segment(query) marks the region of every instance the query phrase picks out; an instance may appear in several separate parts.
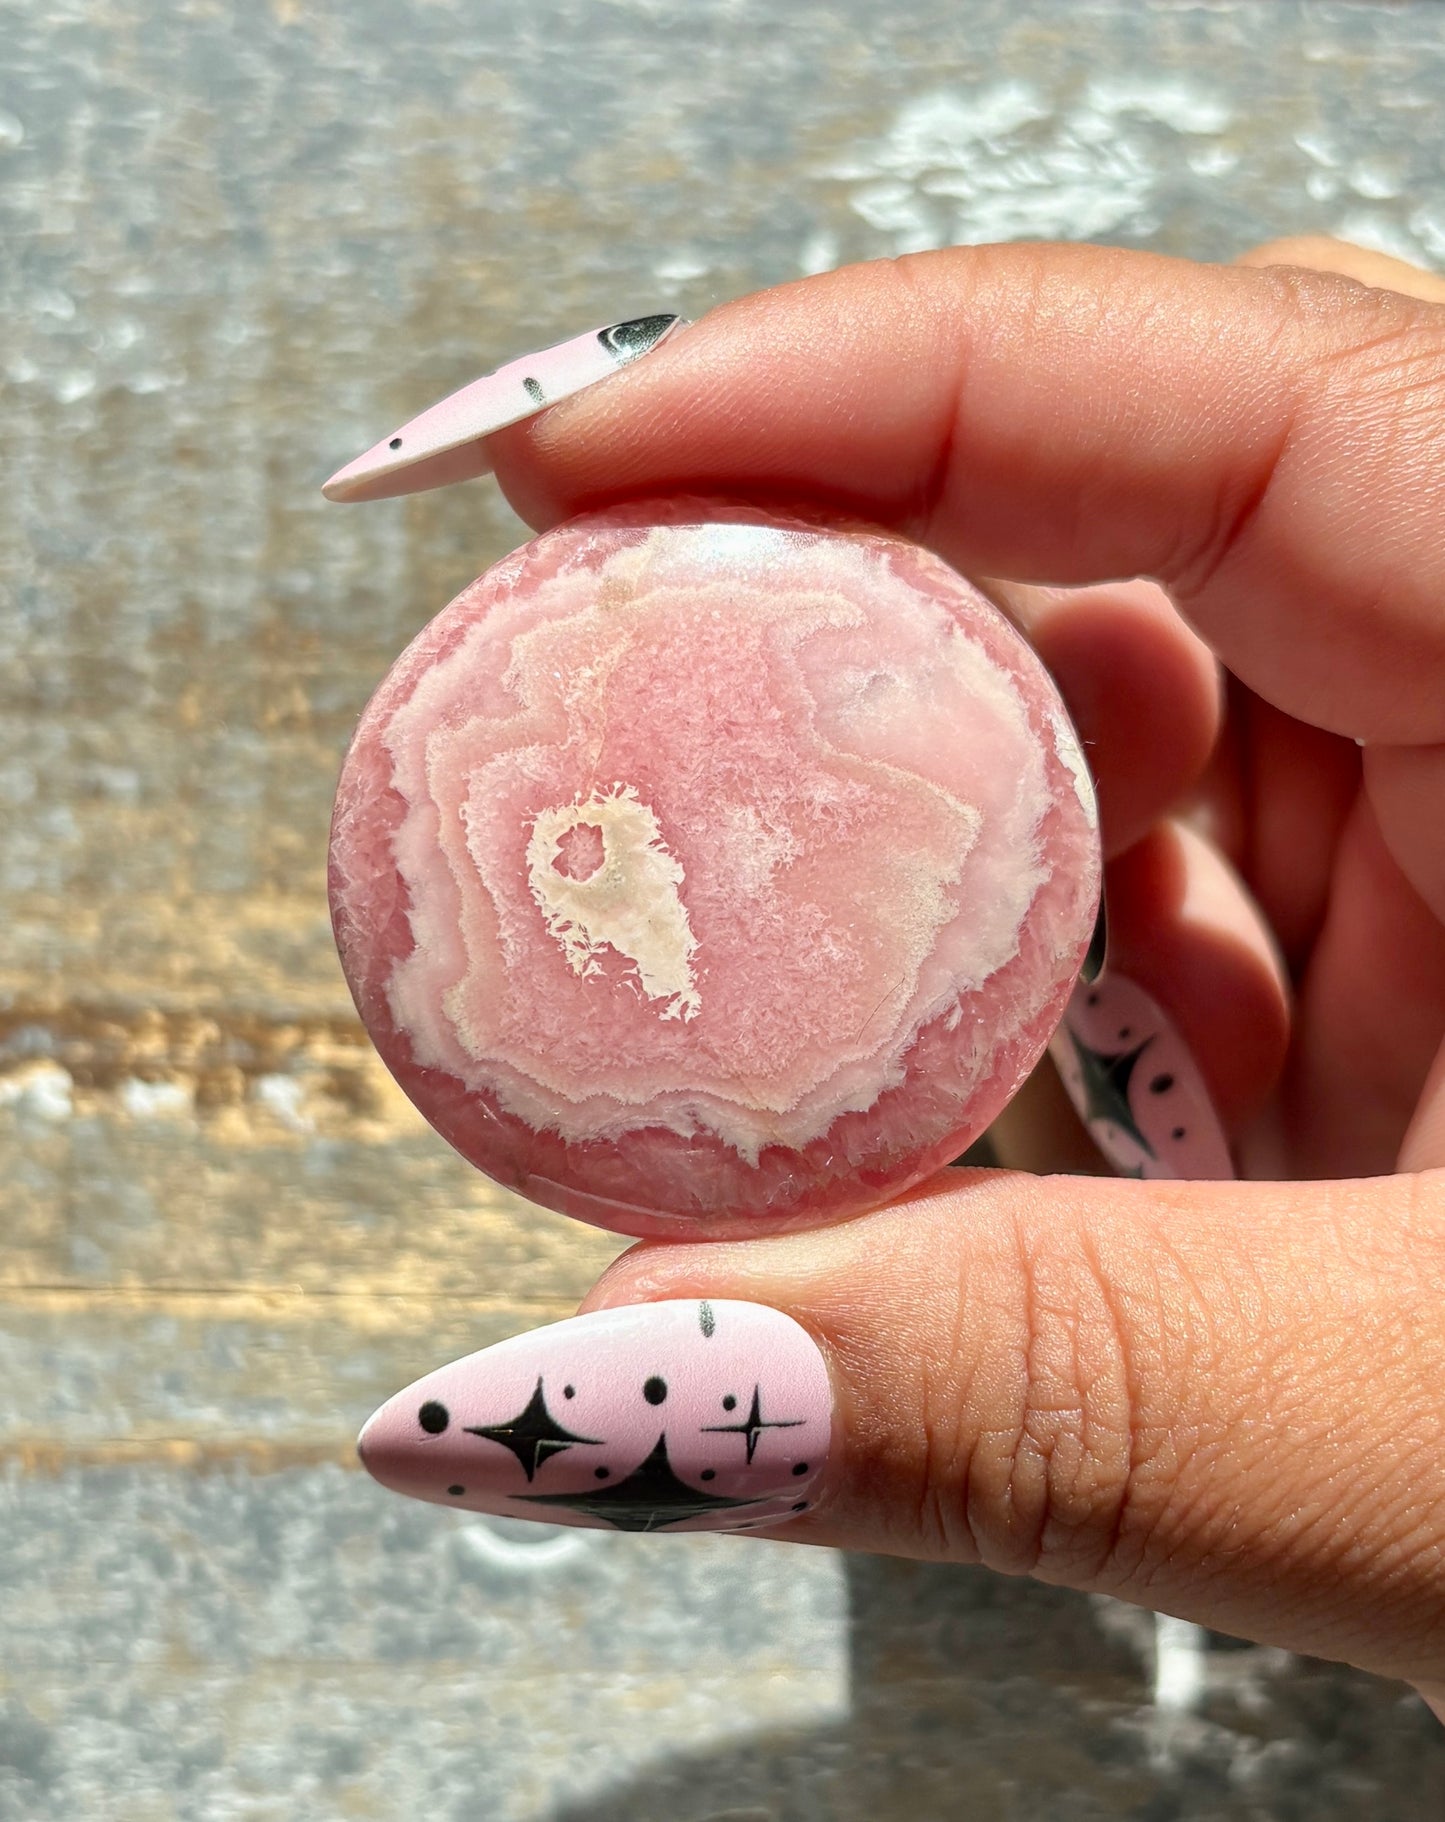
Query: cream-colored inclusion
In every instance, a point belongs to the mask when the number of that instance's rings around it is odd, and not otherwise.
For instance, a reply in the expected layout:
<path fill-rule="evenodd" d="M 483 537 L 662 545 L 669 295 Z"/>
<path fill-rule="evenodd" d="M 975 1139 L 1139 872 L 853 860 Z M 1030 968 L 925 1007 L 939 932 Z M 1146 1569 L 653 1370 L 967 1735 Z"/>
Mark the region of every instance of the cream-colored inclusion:
<path fill-rule="evenodd" d="M 632 787 L 620 786 L 586 801 L 544 810 L 535 820 L 527 851 L 530 889 L 543 914 L 549 934 L 559 943 L 569 967 L 584 979 L 600 974 L 599 953 L 608 946 L 634 963 L 640 985 L 649 999 L 663 1001 L 661 1017 L 689 1020 L 700 1010 L 700 1001 L 691 966 L 696 943 L 680 893 L 684 870 L 664 845 L 658 818 Z M 589 878 L 579 880 L 558 869 L 562 840 L 572 830 L 585 824 L 600 830 L 603 860 Z"/>

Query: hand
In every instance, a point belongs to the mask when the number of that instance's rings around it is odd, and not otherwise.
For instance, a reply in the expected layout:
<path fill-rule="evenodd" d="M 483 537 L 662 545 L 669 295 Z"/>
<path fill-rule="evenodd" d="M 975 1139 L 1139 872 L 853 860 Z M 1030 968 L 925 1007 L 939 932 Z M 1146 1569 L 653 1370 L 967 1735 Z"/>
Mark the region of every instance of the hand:
<path fill-rule="evenodd" d="M 587 1309 L 671 1298 L 745 1299 L 789 1312 L 819 1341 L 830 1363 L 842 1434 L 821 1506 L 772 1533 L 800 1541 L 993 1566 L 1167 1610 L 1231 1632 L 1445 1688 L 1445 567 L 1445 283 L 1353 249 L 1267 248 L 1249 270 L 1082 247 L 965 249 L 849 269 L 726 305 L 624 374 L 495 439 L 497 472 L 517 508 L 538 527 L 625 494 L 686 490 L 810 497 L 903 529 L 994 590 L 1055 672 L 1096 764 L 1110 864 L 1111 962 L 1146 985 L 1188 1038 L 1250 1175 L 1296 1179 L 1203 1185 L 953 1171 L 897 1205 L 824 1232 L 736 1243 L 635 1247 L 602 1279 Z M 1273 263 L 1283 254 L 1384 284 Z"/>

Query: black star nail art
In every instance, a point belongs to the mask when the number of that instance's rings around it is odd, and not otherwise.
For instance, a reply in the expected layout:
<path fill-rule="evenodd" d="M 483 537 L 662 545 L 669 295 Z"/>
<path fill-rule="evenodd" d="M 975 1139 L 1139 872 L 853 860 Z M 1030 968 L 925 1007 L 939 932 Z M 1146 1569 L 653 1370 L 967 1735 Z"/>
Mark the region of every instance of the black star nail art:
<path fill-rule="evenodd" d="M 1135 1068 L 1153 1040 L 1149 1039 L 1131 1051 L 1112 1054 L 1099 1052 L 1085 1045 L 1071 1029 L 1068 1034 L 1079 1063 L 1086 1099 L 1085 1120 L 1109 1122 L 1133 1139 L 1151 1160 L 1157 1154 L 1137 1125 L 1128 1098 L 1128 1087 Z"/>
<path fill-rule="evenodd" d="M 675 1475 L 668 1458 L 665 1432 L 644 1462 L 627 1478 L 595 1490 L 563 1495 L 511 1495 L 518 1501 L 574 1511 L 604 1521 L 622 1532 L 650 1532 L 690 1519 L 724 1510 L 763 1503 L 755 1499 L 737 1499 L 711 1494 L 690 1486 Z"/>
<path fill-rule="evenodd" d="M 545 1460 L 574 1446 L 601 1446 L 600 1439 L 590 1439 L 569 1431 L 555 1421 L 546 1405 L 542 1380 L 540 1376 L 531 1398 L 522 1412 L 508 1423 L 486 1426 L 464 1426 L 467 1432 L 497 1443 L 511 1451 L 520 1463 L 529 1483 Z"/>
<path fill-rule="evenodd" d="M 718 1433 L 722 1432 L 742 1434 L 746 1440 L 746 1462 L 751 1466 L 761 1432 L 767 1428 L 798 1427 L 806 1420 L 764 1420 L 761 1414 L 760 1387 L 755 1385 L 750 1411 L 746 1420 L 741 1423 L 710 1426 L 701 1426 L 705 1432 Z"/>

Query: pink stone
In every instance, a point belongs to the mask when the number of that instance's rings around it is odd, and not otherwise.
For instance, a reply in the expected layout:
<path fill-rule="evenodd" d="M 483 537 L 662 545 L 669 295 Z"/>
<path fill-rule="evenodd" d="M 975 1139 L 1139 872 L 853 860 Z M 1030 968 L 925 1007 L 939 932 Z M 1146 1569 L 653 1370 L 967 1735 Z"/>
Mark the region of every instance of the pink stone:
<path fill-rule="evenodd" d="M 438 615 L 400 658 L 369 704 L 345 762 L 333 824 L 330 891 L 338 946 L 357 1005 L 383 1058 L 425 1117 L 476 1166 L 539 1203 L 629 1234 L 702 1237 L 805 1226 L 884 1202 L 955 1157 L 986 1127 L 1032 1068 L 1058 1022 L 1086 949 L 1099 890 L 1098 830 L 1087 767 L 1051 679 L 1005 617 L 935 556 L 892 534 L 727 503 L 677 500 L 629 505 L 570 522 L 505 558 Z"/>

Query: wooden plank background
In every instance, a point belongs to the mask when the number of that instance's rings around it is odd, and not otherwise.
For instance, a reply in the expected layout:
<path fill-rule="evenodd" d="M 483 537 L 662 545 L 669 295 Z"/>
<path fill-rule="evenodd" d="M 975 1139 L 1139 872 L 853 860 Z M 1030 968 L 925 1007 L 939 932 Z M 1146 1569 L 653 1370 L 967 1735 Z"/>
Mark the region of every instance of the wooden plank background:
<path fill-rule="evenodd" d="M 389 662 L 431 613 L 523 533 L 488 484 L 357 511 L 325 506 L 317 482 L 387 427 L 499 360 L 611 318 L 709 303 L 810 269 L 952 241 L 1035 233 L 1095 237 L 1219 258 L 1270 233 L 1339 228 L 1415 257 L 1445 259 L 1445 25 L 1435 5 L 1143 5 L 1134 0 L 909 0 L 790 6 L 786 0 L 359 0 L 342 8 L 225 0 L 0 2 L 0 288 L 4 414 L 0 556 L 0 1821 L 446 1816 L 500 1822 L 953 1818 L 1436 1818 L 1445 1813 L 1443 1737 L 1408 1694 L 1341 1671 L 1214 1643 L 1186 1713 L 1152 1705 L 1153 1633 L 1141 1615 L 1031 1586 L 764 1544 L 527 1531 L 389 1500 L 354 1470 L 351 1437 L 378 1400 L 432 1364 L 567 1312 L 618 1244 L 492 1188 L 430 1135 L 377 1064 L 353 1018 L 326 924 L 323 863 L 331 790 L 350 726 Z"/>

